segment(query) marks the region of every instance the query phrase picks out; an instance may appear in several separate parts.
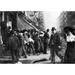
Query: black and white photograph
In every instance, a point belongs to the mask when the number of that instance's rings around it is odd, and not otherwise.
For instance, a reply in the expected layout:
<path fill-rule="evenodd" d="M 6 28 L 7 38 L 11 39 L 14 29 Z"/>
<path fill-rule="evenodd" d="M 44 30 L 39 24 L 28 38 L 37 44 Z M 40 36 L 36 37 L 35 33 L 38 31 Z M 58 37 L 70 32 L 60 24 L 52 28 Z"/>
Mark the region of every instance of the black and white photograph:
<path fill-rule="evenodd" d="M 73 0 L 0 0 L 0 75 L 74 75 L 75 71 L 74 72 L 75 64 L 75 1 Z"/>
<path fill-rule="evenodd" d="M 75 11 L 60 11 L 62 12 L 56 11 L 0 11 L 0 64 L 74 64 L 75 62 Z"/>

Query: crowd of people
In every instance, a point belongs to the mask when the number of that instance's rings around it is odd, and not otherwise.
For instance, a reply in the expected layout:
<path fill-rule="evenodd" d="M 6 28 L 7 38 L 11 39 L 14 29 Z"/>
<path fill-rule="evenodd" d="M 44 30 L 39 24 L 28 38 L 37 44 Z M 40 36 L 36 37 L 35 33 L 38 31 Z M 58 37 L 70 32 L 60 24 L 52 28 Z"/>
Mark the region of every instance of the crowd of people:
<path fill-rule="evenodd" d="M 36 31 L 37 30 L 32 30 L 26 31 L 28 30 L 24 31 L 21 31 L 23 32 L 19 34 L 21 35 L 24 47 L 24 49 L 25 49 L 27 54 L 29 55 L 33 54 L 33 55 L 37 54 L 37 55 L 41 53 L 46 54 L 47 52 L 47 48 L 48 46 L 47 45 L 48 41 L 47 41 L 49 38 L 49 36 L 47 32 L 49 31 L 47 30 L 48 31 L 44 33 Z M 43 47 L 46 46 L 46 48 Z M 46 42 L 47 42 L 47 43 L 46 44 Z"/>
<path fill-rule="evenodd" d="M 37 31 L 34 29 L 28 30 L 24 29 L 26 30 L 21 30 L 21 31 L 16 29 L 14 30 L 11 29 L 11 27 L 8 27 L 7 32 L 7 39 L 4 41 L 3 45 L 5 45 L 5 50 L 10 50 L 11 52 L 11 53 L 13 60 L 15 59 L 16 60 L 17 59 L 21 57 L 22 56 L 26 58 L 27 58 L 28 54 L 29 56 L 32 55 L 38 55 L 42 53 L 45 54 L 47 54 L 47 49 L 48 45 L 49 33 L 48 35 L 49 29 L 46 29 L 48 30 L 43 32 Z M 15 58 L 15 57 L 16 55 L 16 59 Z"/>
<path fill-rule="evenodd" d="M 50 56 L 49 61 L 50 59 L 52 63 L 55 63 L 55 56 L 57 55 L 61 60 L 61 62 L 66 63 L 74 63 L 75 61 L 75 53 L 74 48 L 75 38 L 74 34 L 75 35 L 73 32 L 74 32 L 72 28 L 66 28 L 64 29 L 64 33 L 57 32 L 56 28 L 54 27 L 52 27 L 51 32 L 51 36 L 49 36 L 49 29 L 48 29 L 45 31 L 39 32 L 41 31 L 36 31 L 35 29 L 29 30 L 24 30 L 20 31 L 16 29 L 17 30 L 11 30 L 10 26 L 8 29 L 8 34 L 9 38 L 8 38 L 6 43 L 5 44 L 5 49 L 7 49 L 11 51 L 11 53 L 13 61 L 14 61 L 16 60 L 17 62 L 22 55 L 23 57 L 27 58 L 27 56 L 34 55 L 38 55 L 42 53 L 43 54 L 47 54 L 47 51 L 50 50 Z"/>

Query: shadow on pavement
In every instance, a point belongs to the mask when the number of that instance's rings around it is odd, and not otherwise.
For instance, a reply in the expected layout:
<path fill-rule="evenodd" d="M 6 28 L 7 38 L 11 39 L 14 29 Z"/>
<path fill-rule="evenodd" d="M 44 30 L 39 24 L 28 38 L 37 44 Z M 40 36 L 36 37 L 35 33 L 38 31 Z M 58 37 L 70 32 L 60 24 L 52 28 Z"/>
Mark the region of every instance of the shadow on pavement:
<path fill-rule="evenodd" d="M 9 60 L 0 60 L 0 64 L 13 64 L 12 60 L 7 61 Z"/>
<path fill-rule="evenodd" d="M 46 58 L 40 60 L 36 60 L 31 63 L 33 64 L 38 63 L 46 61 L 48 61 L 48 59 L 44 59 Z"/>

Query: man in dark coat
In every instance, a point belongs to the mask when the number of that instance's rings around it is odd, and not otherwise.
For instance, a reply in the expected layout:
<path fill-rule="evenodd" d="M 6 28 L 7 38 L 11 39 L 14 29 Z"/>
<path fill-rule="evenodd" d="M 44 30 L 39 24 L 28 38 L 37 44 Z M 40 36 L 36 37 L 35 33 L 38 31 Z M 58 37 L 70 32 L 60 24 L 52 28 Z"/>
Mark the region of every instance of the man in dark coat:
<path fill-rule="evenodd" d="M 35 36 L 34 47 L 35 47 L 35 51 L 37 54 L 40 53 L 40 44 L 41 38 L 40 40 L 39 35 L 38 32 Z"/>
<path fill-rule="evenodd" d="M 44 54 L 47 54 L 48 42 L 49 36 L 48 31 L 49 33 L 49 29 L 48 28 L 44 35 Z"/>
<path fill-rule="evenodd" d="M 51 62 L 54 63 L 55 61 L 55 53 L 58 57 L 59 56 L 58 52 L 60 49 L 60 39 L 58 33 L 57 34 L 56 30 L 54 26 L 51 31 L 52 31 L 52 33 L 50 39 L 49 45 L 51 54 L 51 58 L 50 56 L 51 60 Z"/>
<path fill-rule="evenodd" d="M 20 44 L 18 37 L 16 36 L 16 32 L 15 31 L 11 31 L 11 36 L 9 37 L 7 45 L 8 45 L 8 48 L 11 52 L 12 59 L 13 63 L 18 61 L 19 59 L 19 42 Z"/>
<path fill-rule="evenodd" d="M 44 51 L 44 40 L 43 36 L 40 36 L 40 53 L 43 53 Z"/>

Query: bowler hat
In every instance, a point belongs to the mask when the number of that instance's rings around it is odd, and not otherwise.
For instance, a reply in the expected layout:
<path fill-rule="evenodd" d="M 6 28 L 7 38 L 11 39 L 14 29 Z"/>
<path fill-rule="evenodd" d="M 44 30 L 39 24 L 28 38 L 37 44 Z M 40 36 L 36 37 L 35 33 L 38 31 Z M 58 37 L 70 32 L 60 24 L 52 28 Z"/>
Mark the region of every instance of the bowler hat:
<path fill-rule="evenodd" d="M 53 26 L 51 30 L 52 31 L 56 30 L 55 26 L 54 28 Z"/>

